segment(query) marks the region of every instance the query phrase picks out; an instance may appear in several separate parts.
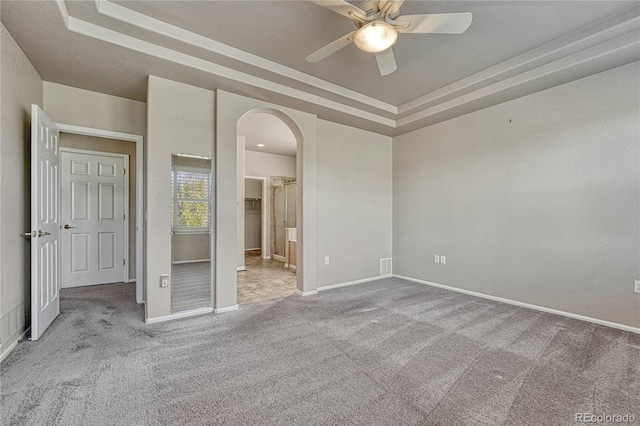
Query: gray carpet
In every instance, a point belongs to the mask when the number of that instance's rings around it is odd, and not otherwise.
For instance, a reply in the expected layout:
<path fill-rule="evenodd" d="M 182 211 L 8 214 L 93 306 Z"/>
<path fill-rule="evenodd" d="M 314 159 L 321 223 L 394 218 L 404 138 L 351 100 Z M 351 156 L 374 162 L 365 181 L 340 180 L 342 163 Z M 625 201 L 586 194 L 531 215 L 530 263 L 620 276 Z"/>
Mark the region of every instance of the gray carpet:
<path fill-rule="evenodd" d="M 176 264 L 172 265 L 171 306 L 171 311 L 174 313 L 199 308 L 212 306 L 211 266 L 211 262 L 197 262 L 193 263 Z"/>
<path fill-rule="evenodd" d="M 253 425 L 499 425 L 571 425 L 577 412 L 617 414 L 632 413 L 640 423 L 640 335 L 393 279 L 388 279 L 330 291 L 306 298 L 295 296 L 244 306 L 240 311 L 149 325 L 142 323 L 143 309 L 134 305 L 135 287 L 125 284 L 63 290 L 63 313 L 38 342 L 23 342 L 1 365 L 2 425 L 194 425 L 198 424 Z"/>

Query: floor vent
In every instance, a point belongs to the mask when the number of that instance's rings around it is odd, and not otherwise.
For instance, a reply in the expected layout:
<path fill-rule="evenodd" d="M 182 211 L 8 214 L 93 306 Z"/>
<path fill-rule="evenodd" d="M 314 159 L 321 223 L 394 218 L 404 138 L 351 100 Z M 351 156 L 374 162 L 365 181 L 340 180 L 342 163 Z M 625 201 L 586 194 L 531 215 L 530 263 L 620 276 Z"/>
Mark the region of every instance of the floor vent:
<path fill-rule="evenodd" d="M 389 275 L 393 274 L 392 273 L 392 258 L 382 258 L 384 259 L 380 259 L 380 276 Z"/>

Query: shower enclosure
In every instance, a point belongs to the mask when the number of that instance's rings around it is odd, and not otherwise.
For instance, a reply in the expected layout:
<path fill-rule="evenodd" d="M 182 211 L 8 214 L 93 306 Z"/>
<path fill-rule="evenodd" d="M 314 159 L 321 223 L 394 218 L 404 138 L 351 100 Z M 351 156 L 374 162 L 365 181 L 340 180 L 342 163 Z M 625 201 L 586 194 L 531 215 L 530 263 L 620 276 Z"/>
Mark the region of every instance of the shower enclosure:
<path fill-rule="evenodd" d="M 296 228 L 296 190 L 297 184 L 295 178 L 279 177 L 273 177 L 271 185 L 272 193 L 272 252 L 275 258 L 282 257 L 278 260 L 284 260 L 287 237 L 287 228 Z"/>

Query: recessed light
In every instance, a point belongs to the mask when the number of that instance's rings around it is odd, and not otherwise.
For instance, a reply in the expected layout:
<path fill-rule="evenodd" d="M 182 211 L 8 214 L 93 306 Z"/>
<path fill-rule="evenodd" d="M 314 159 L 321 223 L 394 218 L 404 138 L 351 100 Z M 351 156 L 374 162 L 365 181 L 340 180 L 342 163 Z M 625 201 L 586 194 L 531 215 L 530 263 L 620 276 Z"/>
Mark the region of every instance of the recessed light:
<path fill-rule="evenodd" d="M 257 147 L 263 147 L 266 145 L 262 144 L 257 144 Z"/>

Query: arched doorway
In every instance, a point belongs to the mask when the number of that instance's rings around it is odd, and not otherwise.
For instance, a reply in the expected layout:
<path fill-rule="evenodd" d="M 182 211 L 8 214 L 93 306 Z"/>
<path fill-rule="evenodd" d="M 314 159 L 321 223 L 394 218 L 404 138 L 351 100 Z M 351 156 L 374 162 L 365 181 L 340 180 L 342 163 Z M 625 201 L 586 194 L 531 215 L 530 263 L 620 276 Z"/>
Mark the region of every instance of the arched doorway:
<path fill-rule="evenodd" d="M 298 241 L 298 229 L 302 227 L 302 174 L 298 172 L 300 162 L 298 153 L 303 143 L 302 133 L 295 121 L 280 110 L 269 108 L 258 108 L 246 112 L 237 122 L 238 163 L 237 198 L 238 211 L 237 232 L 238 237 L 237 246 L 237 290 L 238 304 L 246 304 L 271 299 L 290 296 L 296 292 L 298 280 L 301 280 L 301 258 L 298 254 L 298 245 L 302 249 L 302 241 Z"/>

